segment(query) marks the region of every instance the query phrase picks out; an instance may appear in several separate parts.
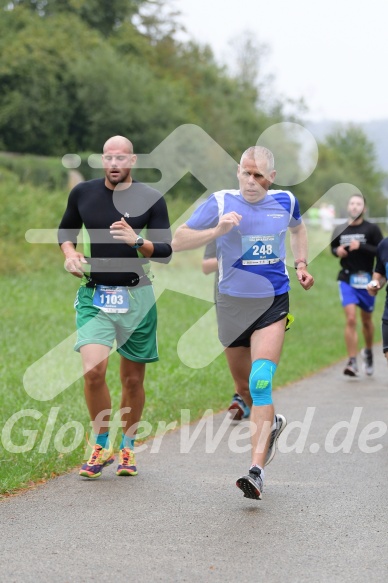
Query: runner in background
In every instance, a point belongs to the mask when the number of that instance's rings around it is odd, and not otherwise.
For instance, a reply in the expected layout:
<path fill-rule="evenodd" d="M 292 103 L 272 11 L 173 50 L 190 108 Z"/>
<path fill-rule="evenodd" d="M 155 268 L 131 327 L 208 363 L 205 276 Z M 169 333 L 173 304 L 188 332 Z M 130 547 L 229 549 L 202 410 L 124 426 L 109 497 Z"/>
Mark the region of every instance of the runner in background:
<path fill-rule="evenodd" d="M 369 376 L 374 373 L 372 348 L 374 336 L 374 325 L 372 320 L 375 298 L 368 294 L 367 287 L 372 278 L 377 246 L 383 238 L 380 228 L 375 224 L 365 220 L 364 216 L 366 208 L 365 200 L 362 194 L 356 193 L 350 197 L 347 206 L 348 220 L 335 228 L 332 236 L 331 247 L 332 254 L 340 259 L 341 269 L 337 277 L 340 297 L 345 316 L 345 342 L 348 355 L 348 361 L 343 374 L 354 378 L 359 376 L 357 361 L 358 347 L 357 320 L 357 307 L 360 308 L 363 335 L 365 346 L 361 353 L 364 373 Z"/>
<path fill-rule="evenodd" d="M 380 242 L 377 248 L 377 259 L 374 273 L 373 273 L 372 278 L 367 287 L 367 291 L 371 296 L 375 297 L 377 294 L 384 286 L 387 282 L 388 270 L 388 236 Z M 382 317 L 382 329 L 383 351 L 388 363 L 388 289 L 387 287 L 384 309 Z"/>

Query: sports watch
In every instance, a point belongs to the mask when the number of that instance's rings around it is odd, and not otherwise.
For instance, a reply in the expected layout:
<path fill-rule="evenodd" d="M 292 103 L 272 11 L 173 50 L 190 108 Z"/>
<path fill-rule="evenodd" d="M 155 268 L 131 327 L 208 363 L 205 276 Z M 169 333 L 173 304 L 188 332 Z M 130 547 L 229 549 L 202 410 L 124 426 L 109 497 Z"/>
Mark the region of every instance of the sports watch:
<path fill-rule="evenodd" d="M 299 264 L 302 263 L 304 264 L 307 269 L 308 264 L 306 259 L 297 259 L 296 261 L 295 259 L 294 265 L 295 269 L 298 269 Z"/>
<path fill-rule="evenodd" d="M 138 236 L 135 242 L 136 243 L 132 246 L 135 250 L 136 249 L 140 247 L 143 246 L 144 242 L 144 239 L 142 237 Z"/>

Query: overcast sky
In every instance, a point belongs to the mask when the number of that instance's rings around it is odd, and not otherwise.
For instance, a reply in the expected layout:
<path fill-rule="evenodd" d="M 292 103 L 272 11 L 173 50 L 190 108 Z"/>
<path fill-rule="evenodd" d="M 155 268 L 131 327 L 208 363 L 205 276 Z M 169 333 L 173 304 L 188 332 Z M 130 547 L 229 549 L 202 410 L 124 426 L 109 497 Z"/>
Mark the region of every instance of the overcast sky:
<path fill-rule="evenodd" d="M 254 0 L 175 0 L 175 6 L 182 12 L 180 19 L 194 39 L 201 43 L 210 44 L 218 60 L 226 63 L 231 57 L 230 40 L 251 30 L 256 36 L 259 43 L 268 45 L 270 51 L 265 60 L 264 72 L 273 74 L 275 78 L 273 85 L 276 95 L 294 98 L 304 97 L 309 109 L 308 118 L 314 121 L 326 119 L 348 122 L 358 122 L 388 118 L 388 0 Z"/>

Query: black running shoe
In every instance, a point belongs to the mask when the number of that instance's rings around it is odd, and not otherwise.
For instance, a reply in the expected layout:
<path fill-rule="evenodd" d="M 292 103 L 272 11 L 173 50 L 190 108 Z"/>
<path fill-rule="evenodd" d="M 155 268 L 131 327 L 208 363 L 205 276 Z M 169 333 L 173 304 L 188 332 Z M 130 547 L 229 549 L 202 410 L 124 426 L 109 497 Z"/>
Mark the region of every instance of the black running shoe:
<path fill-rule="evenodd" d="M 241 477 L 236 481 L 236 486 L 243 491 L 244 497 L 257 500 L 261 500 L 261 496 L 263 489 L 263 480 L 261 476 L 261 469 L 255 466 L 249 470 L 249 474 Z"/>
<path fill-rule="evenodd" d="M 350 358 L 343 372 L 344 375 L 352 377 L 358 377 L 359 373 L 356 360 L 354 358 Z"/>

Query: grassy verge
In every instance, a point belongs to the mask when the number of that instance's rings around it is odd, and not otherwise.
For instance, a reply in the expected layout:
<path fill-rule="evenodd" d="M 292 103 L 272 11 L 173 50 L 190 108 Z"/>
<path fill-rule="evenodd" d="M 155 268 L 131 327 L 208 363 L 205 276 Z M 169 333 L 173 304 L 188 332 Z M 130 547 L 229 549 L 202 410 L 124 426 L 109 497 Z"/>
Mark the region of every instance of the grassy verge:
<path fill-rule="evenodd" d="M 82 379 L 76 380 L 64 391 L 49 401 L 36 400 L 26 392 L 23 381 L 26 369 L 74 332 L 74 314 L 72 305 L 78 282 L 63 271 L 61 261 L 56 264 L 34 273 L 3 276 L 0 285 L 2 301 L 1 314 L 3 329 L 1 344 L 2 359 L 1 366 L 2 389 L 0 393 L 2 439 L 0 456 L 2 469 L 1 494 L 7 493 L 36 481 L 47 479 L 79 464 L 84 455 L 85 434 L 91 430 L 84 400 Z M 189 253 L 177 254 L 169 266 L 155 266 L 155 288 L 158 294 L 160 362 L 147 366 L 146 385 L 147 399 L 143 417 L 148 424 L 146 433 L 155 433 L 160 422 L 181 424 L 181 409 L 188 409 L 192 420 L 198 418 L 208 409 L 219 411 L 227 407 L 232 393 L 232 384 L 223 354 L 217 355 L 217 341 L 213 341 L 215 330 L 213 314 L 209 315 L 202 326 L 196 324 L 212 307 L 213 277 L 200 273 L 201 250 Z M 275 388 L 307 376 L 345 356 L 343 337 L 343 316 L 339 303 L 336 280 L 337 264 L 326 249 L 311 263 L 311 270 L 317 283 L 308 293 L 301 289 L 292 272 L 291 312 L 296 317 L 291 329 L 287 334 L 282 359 L 275 378 Z M 112 354 L 108 370 L 108 384 L 112 393 L 114 411 L 119 407 L 120 391 L 118 379 L 118 354 Z M 380 338 L 380 321 L 384 294 L 380 294 L 375 312 L 376 340 Z M 54 382 L 60 368 L 52 363 L 42 379 L 42 383 Z M 193 325 L 194 335 L 185 336 Z M 211 339 L 211 346 L 207 349 L 207 338 Z"/>
<path fill-rule="evenodd" d="M 65 347 L 60 344 L 74 333 L 73 301 L 79 281 L 64 272 L 61 256 L 56 245 L 32 245 L 24 239 L 28 229 L 54 229 L 58 224 L 69 194 L 61 188 L 62 178 L 55 179 L 58 165 L 54 163 L 51 180 L 43 181 L 38 168 L 36 174 L 38 187 L 18 181 L 18 172 L 23 169 L 23 160 L 2 164 L 0 159 L 0 229 L 2 233 L 0 252 L 2 259 L 0 266 L 0 317 L 2 322 L 0 373 L 0 452 L 1 472 L 0 495 L 5 494 L 64 472 L 80 463 L 84 456 L 85 435 L 91 430 L 83 394 L 83 383 L 81 378 L 71 376 L 66 366 L 70 353 L 80 369 L 80 357 L 72 352 L 72 338 Z M 182 408 L 190 411 L 191 420 L 198 418 L 208 409 L 219 411 L 227 408 L 233 390 L 231 378 L 216 336 L 215 315 L 209 311 L 213 300 L 213 276 L 204 276 L 200 269 L 202 249 L 188 253 L 175 254 L 169 266 L 154 265 L 155 287 L 158 297 L 160 362 L 147 366 L 143 437 L 157 433 L 159 422 L 180 425 Z M 310 233 L 311 269 L 316 281 L 315 287 L 306 294 L 298 284 L 291 268 L 291 310 L 296 320 L 287 334 L 281 362 L 275 377 L 275 389 L 312 373 L 344 357 L 343 326 L 344 320 L 339 303 L 336 280 L 338 262 L 331 257 L 327 248 L 328 235 L 317 229 Z M 67 388 L 48 401 L 36 399 L 27 389 L 24 379 L 31 367 L 58 346 L 57 356 L 49 362 L 41 374 L 35 374 L 35 384 L 42 387 L 43 393 L 61 378 L 70 378 Z M 106 379 L 111 390 L 113 411 L 119 409 L 120 389 L 118 378 L 119 357 L 112 353 Z M 167 197 L 171 222 L 181 224 L 189 203 L 185 198 Z M 384 298 L 380 293 L 375 313 L 376 340 L 380 339 L 380 320 Z"/>

